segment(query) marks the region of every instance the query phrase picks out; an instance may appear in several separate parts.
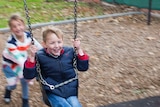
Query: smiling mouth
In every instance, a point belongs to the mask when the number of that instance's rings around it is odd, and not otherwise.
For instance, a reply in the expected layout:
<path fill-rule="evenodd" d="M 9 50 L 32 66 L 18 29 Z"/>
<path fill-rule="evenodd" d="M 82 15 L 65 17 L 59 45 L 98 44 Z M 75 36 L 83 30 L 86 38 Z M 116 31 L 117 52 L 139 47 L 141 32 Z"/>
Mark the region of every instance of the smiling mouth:
<path fill-rule="evenodd" d="M 60 49 L 55 49 L 57 50 L 53 50 L 53 52 L 58 53 L 60 52 Z"/>

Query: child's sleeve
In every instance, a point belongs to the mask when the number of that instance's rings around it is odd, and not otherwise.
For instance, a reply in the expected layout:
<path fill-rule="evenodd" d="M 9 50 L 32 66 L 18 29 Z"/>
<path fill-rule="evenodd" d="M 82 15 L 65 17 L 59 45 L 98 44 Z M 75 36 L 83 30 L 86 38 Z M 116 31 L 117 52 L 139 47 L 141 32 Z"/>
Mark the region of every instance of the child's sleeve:
<path fill-rule="evenodd" d="M 29 57 L 25 62 L 24 64 L 23 75 L 25 79 L 34 79 L 32 78 L 36 77 L 37 74 L 35 65 L 36 63 L 34 62 L 30 62 Z"/>
<path fill-rule="evenodd" d="M 80 71 L 87 71 L 89 67 L 89 57 L 84 51 L 84 55 L 82 55 L 82 56 L 78 54 L 77 59 L 77 69 Z"/>
<path fill-rule="evenodd" d="M 25 58 L 24 54 L 21 54 L 23 53 L 18 50 L 24 50 L 28 48 L 29 46 L 29 45 L 25 47 L 17 47 L 13 44 L 7 43 L 5 51 L 3 52 L 3 56 L 6 58 L 11 60 L 16 63 L 21 67 L 23 68 L 25 60 L 26 60 L 26 56 Z"/>

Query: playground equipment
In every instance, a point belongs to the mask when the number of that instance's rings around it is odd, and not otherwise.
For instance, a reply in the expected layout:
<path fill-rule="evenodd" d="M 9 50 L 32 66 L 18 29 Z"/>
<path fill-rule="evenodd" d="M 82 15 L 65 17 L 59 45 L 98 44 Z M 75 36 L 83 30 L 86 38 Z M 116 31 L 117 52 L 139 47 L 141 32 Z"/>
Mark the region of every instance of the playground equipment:
<path fill-rule="evenodd" d="M 147 24 L 150 25 L 151 19 L 151 15 L 156 17 L 160 17 L 159 15 L 155 14 L 151 14 L 151 10 L 160 10 L 159 4 L 160 6 L 160 1 L 158 0 L 137 0 L 139 1 L 133 0 L 104 0 L 101 2 L 104 2 L 116 4 L 123 4 L 131 6 L 134 6 L 140 8 L 144 8 L 148 9 L 147 20 Z M 77 22 L 82 21 L 90 20 L 99 19 L 107 18 L 112 17 L 116 17 L 129 15 L 140 14 L 146 14 L 146 13 L 138 11 L 131 11 L 133 12 L 118 13 L 108 14 L 99 16 L 89 17 L 81 18 L 77 18 Z M 35 28 L 51 25 L 58 25 L 72 23 L 74 22 L 74 19 L 70 19 L 72 20 L 68 20 L 53 22 L 49 22 L 41 23 L 33 24 L 31 25 L 32 29 Z M 1 27 L 0 32 L 5 33 L 9 31 L 9 28 L 2 28 Z"/>
<path fill-rule="evenodd" d="M 144 12 L 134 11 L 135 12 L 131 12 L 119 13 L 109 14 L 98 16 L 89 17 L 81 18 L 77 18 L 77 22 L 85 21 L 89 20 L 102 19 L 108 18 L 111 17 L 117 17 L 131 15 L 137 14 L 141 15 L 139 14 L 144 14 Z M 70 19 L 72 20 L 66 20 L 54 22 L 47 22 L 43 23 L 33 24 L 31 25 L 32 29 L 35 28 L 44 27 L 45 26 L 52 25 L 56 25 L 67 24 L 75 22 L 74 21 L 74 19 Z M 9 28 L 2 28 L 1 27 L 0 32 L 4 33 L 9 31 Z"/>
<path fill-rule="evenodd" d="M 134 6 L 140 8 L 144 8 L 148 9 L 148 13 L 147 17 L 148 21 L 147 19 L 147 24 L 150 25 L 151 19 L 151 10 L 160 10 L 160 0 L 102 0 L 109 3 L 118 4 L 122 4 L 130 6 Z"/>
<path fill-rule="evenodd" d="M 43 87 L 44 87 L 44 85 L 48 86 L 51 90 L 55 90 L 54 89 L 69 83 L 77 79 L 78 79 L 78 75 L 76 67 L 76 48 L 74 49 L 75 51 L 74 53 L 73 64 L 76 70 L 75 71 L 76 75 L 75 77 L 65 81 L 61 83 L 56 85 L 52 85 L 46 82 L 44 78 L 43 77 L 42 72 L 40 68 L 40 64 L 37 55 L 35 59 L 36 59 L 36 68 L 38 73 L 38 77 L 37 79 L 39 83 L 42 95 L 42 98 L 44 102 L 47 106 L 51 107 L 51 105 L 48 99 L 46 92 Z M 33 36 L 30 20 L 29 13 L 27 4 L 26 0 L 22 0 L 24 1 L 24 6 L 26 14 L 26 18 L 28 23 L 28 26 L 30 34 L 31 34 L 32 44 L 34 44 Z M 75 0 L 74 3 L 74 35 L 73 39 L 75 40 L 77 37 L 77 0 Z"/>

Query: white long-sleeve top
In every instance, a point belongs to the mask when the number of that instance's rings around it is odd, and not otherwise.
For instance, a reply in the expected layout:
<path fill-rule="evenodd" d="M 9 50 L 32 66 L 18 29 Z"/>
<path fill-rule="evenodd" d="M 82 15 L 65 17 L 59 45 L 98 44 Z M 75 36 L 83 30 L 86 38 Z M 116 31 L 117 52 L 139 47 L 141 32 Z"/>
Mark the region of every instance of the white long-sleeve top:
<path fill-rule="evenodd" d="M 24 63 L 26 60 L 28 56 L 27 51 L 30 45 L 31 45 L 31 41 L 32 41 L 30 33 L 26 32 L 24 32 L 24 42 L 19 41 L 14 34 L 11 34 L 11 36 L 9 36 L 7 41 L 6 44 L 5 49 L 4 49 L 2 54 L 3 58 L 2 62 L 3 66 L 9 66 L 12 70 L 12 71 L 16 73 L 19 78 L 23 78 L 23 71 Z M 42 47 L 39 42 L 35 39 L 33 37 L 34 43 L 40 50 Z"/>

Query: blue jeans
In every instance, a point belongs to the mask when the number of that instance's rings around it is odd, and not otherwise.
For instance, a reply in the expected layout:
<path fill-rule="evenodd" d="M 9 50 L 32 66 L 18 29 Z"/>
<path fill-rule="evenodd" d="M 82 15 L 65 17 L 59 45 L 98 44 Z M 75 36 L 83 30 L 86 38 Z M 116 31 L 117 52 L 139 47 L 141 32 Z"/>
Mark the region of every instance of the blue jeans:
<path fill-rule="evenodd" d="M 52 107 L 82 107 L 77 97 L 78 96 L 73 96 L 66 98 L 61 97 L 53 94 L 48 94 L 48 98 L 50 102 Z"/>
<path fill-rule="evenodd" d="M 8 84 L 6 87 L 6 89 L 11 90 L 17 89 L 16 88 L 17 84 L 16 80 L 14 81 L 9 78 L 19 78 L 17 76 L 12 70 L 9 66 L 5 66 L 7 67 L 3 67 L 3 71 L 5 75 L 5 77 L 9 80 L 7 82 L 11 81 L 11 82 L 15 83 L 12 85 Z M 23 78 L 20 79 L 20 80 L 22 88 L 22 98 L 27 99 L 29 98 L 29 89 L 27 81 Z"/>

